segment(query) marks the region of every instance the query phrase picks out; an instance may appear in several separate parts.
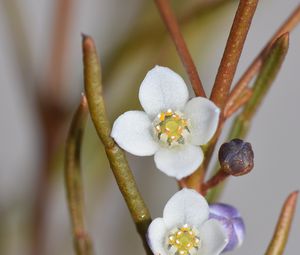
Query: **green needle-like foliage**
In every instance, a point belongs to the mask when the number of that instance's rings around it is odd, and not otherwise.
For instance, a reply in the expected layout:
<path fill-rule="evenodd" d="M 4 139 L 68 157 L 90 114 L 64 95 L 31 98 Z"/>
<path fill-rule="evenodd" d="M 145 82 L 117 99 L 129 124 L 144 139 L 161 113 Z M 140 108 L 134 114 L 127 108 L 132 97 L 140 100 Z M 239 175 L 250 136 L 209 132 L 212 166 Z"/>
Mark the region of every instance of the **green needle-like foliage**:
<path fill-rule="evenodd" d="M 137 187 L 134 177 L 130 168 L 129 167 L 124 151 L 118 146 L 110 136 L 111 128 L 106 112 L 104 100 L 102 92 L 101 70 L 95 45 L 92 38 L 88 36 L 83 36 L 83 54 L 85 90 L 88 102 L 91 117 L 99 137 L 103 144 L 112 170 L 120 190 L 126 202 L 132 217 L 136 225 L 138 231 L 143 239 L 144 245 L 148 254 L 152 254 L 146 242 L 146 232 L 151 220 L 150 214 Z"/>
<path fill-rule="evenodd" d="M 66 145 L 65 166 L 65 183 L 67 196 L 67 200 L 69 209 L 70 216 L 72 223 L 72 227 L 74 242 L 74 247 L 77 255 L 92 255 L 92 246 L 91 241 L 85 227 L 84 210 L 84 199 L 82 183 L 80 160 L 82 139 L 85 127 L 88 114 L 88 107 L 87 102 L 85 96 L 83 96 L 80 105 L 77 110 L 74 116 L 69 132 Z"/>
<path fill-rule="evenodd" d="M 282 208 L 282 210 L 279 218 L 277 224 L 273 237 L 265 254 L 266 255 L 282 255 L 284 251 L 288 238 L 293 218 L 296 206 L 296 204 L 298 196 L 298 191 L 295 191 L 290 194 L 286 200 Z"/>

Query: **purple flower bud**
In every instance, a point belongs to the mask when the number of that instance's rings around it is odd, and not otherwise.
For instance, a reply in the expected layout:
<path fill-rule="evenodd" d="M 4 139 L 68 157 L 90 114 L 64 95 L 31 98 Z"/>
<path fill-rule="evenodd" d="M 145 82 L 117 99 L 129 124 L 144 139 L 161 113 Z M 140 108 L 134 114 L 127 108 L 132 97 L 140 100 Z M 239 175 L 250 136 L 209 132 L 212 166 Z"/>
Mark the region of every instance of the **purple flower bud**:
<path fill-rule="evenodd" d="M 219 154 L 219 161 L 222 168 L 225 172 L 229 174 L 234 176 L 238 176 L 246 174 L 251 171 L 254 165 L 253 158 L 254 160 L 254 154 L 250 143 L 245 142 L 239 139 L 234 139 L 229 142 L 224 144 L 220 147 Z"/>
<path fill-rule="evenodd" d="M 216 219 L 217 220 L 222 224 L 226 231 L 229 239 L 229 241 L 227 245 L 222 252 L 223 253 L 224 252 L 233 250 L 241 245 L 244 239 L 245 235 L 245 226 L 243 220 L 240 215 L 236 208 L 233 207 L 233 206 L 221 203 L 210 204 L 210 213 L 209 217 L 212 219 Z"/>

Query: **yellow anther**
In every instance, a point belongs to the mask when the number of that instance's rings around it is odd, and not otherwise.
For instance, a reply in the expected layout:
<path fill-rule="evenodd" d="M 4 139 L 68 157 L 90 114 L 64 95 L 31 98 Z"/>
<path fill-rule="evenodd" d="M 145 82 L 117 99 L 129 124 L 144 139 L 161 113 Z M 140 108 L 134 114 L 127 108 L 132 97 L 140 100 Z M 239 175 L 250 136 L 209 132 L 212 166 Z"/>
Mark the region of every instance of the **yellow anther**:
<path fill-rule="evenodd" d="M 200 245 L 200 240 L 197 234 L 193 228 L 186 224 L 185 225 L 172 231 L 167 240 L 167 245 L 171 255 L 179 254 L 188 255 L 194 254 L 195 251 L 199 249 Z"/>
<path fill-rule="evenodd" d="M 188 120 L 184 119 L 182 114 L 178 112 L 174 112 L 170 109 L 169 109 L 165 112 L 161 112 L 153 122 L 155 134 L 162 143 L 165 143 L 170 146 L 181 144 L 184 144 L 186 139 L 189 134 L 189 124 Z"/>

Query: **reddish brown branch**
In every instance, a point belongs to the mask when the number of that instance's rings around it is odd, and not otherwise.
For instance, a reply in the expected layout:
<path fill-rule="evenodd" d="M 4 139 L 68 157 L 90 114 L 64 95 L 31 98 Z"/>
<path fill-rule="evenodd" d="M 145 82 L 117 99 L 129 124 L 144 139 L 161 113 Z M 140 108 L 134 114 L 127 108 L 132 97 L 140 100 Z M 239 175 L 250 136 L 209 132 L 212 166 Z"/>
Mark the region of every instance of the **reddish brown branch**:
<path fill-rule="evenodd" d="M 213 177 L 206 182 L 202 184 L 202 192 L 200 192 L 204 195 L 206 195 L 207 191 L 212 188 L 216 186 L 227 178 L 227 177 L 231 175 L 225 172 L 221 169 L 213 176 Z"/>
<path fill-rule="evenodd" d="M 262 50 L 253 61 L 237 83 L 236 85 L 230 94 L 230 95 L 226 104 L 232 104 L 241 94 L 244 90 L 249 84 L 253 77 L 256 75 L 260 68 L 263 62 L 265 56 L 276 40 L 282 35 L 288 32 L 289 32 L 296 27 L 296 26 L 300 21 L 300 4 L 277 31 Z"/>
<path fill-rule="evenodd" d="M 43 254 L 43 252 L 45 241 L 45 220 L 47 209 L 48 199 L 51 186 L 50 182 L 53 156 L 57 149 L 62 133 L 65 122 L 68 115 L 68 112 L 63 104 L 61 99 L 64 61 L 66 49 L 66 42 L 68 35 L 71 13 L 74 2 L 73 0 L 59 0 L 55 3 L 57 4 L 56 14 L 54 18 L 53 42 L 52 45 L 51 57 L 48 71 L 45 78 L 40 82 L 44 83 L 45 87 L 44 91 L 36 94 L 36 102 L 39 116 L 43 132 L 44 145 L 42 166 L 40 170 L 36 186 L 36 196 L 33 207 L 33 227 L 31 255 L 38 255 Z"/>
<path fill-rule="evenodd" d="M 46 89 L 48 94 L 50 91 L 50 95 L 54 100 L 59 100 L 61 96 L 62 88 L 63 73 L 65 61 L 66 54 L 68 33 L 70 28 L 71 15 L 74 3 L 74 0 L 58 0 L 57 5 L 56 14 L 54 18 L 52 42 L 51 58 L 50 59 L 49 67 L 46 79 L 47 87 Z"/>
<path fill-rule="evenodd" d="M 233 23 L 227 42 L 225 49 L 218 71 L 212 91 L 211 96 L 211 100 L 218 106 L 222 109 L 227 99 L 235 72 L 241 55 L 245 40 L 249 30 L 253 16 L 255 12 L 258 0 L 240 0 L 240 1 Z"/>
<path fill-rule="evenodd" d="M 157 6 L 163 20 L 167 28 L 176 47 L 178 53 L 185 68 L 196 96 L 206 97 L 200 78 L 195 65 L 190 54 L 181 32 L 176 18 L 171 8 L 169 0 L 154 0 Z"/>
<path fill-rule="evenodd" d="M 230 104 L 226 104 L 224 111 L 224 115 L 226 119 L 230 117 L 237 111 L 247 103 L 251 97 L 253 93 L 253 92 L 251 89 L 247 88 L 245 88 L 245 90 L 242 95 L 229 105 Z"/>

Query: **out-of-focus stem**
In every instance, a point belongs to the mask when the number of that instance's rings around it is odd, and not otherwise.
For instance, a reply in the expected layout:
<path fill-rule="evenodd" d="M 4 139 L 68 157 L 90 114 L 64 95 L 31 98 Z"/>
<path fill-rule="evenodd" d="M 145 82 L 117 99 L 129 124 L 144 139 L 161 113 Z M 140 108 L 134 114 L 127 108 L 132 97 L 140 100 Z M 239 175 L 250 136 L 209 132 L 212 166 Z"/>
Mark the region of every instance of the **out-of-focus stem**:
<path fill-rule="evenodd" d="M 280 216 L 278 220 L 276 228 L 272 239 L 265 254 L 266 255 L 282 255 L 284 251 L 288 238 L 293 218 L 296 206 L 298 195 L 298 191 L 295 191 L 290 194 L 286 200 L 282 208 Z"/>
<path fill-rule="evenodd" d="M 253 118 L 257 110 L 260 106 L 270 88 L 278 73 L 286 55 L 288 49 L 289 41 L 289 35 L 290 34 L 286 33 L 276 40 L 266 57 L 260 72 L 258 75 L 256 80 L 252 89 L 253 94 L 245 106 L 243 110 L 235 119 L 231 127 L 228 139 L 229 140 L 236 138 L 244 139 L 248 132 Z M 223 189 L 223 185 L 219 185 L 219 186 L 211 190 L 207 198 L 211 202 L 216 201 Z M 215 168 L 216 170 L 219 168 Z"/>
<path fill-rule="evenodd" d="M 84 73 L 84 77 L 85 89 L 91 116 L 97 132 L 104 146 L 112 170 L 120 190 L 126 202 L 132 217 L 136 225 L 138 231 L 144 243 L 147 254 L 152 254 L 146 242 L 146 232 L 151 220 L 150 214 L 139 192 L 131 170 L 129 167 L 124 151 L 118 146 L 110 136 L 111 128 L 106 112 L 102 91 L 102 86 L 100 65 L 98 61 L 98 57 L 94 43 L 92 38 L 88 36 L 83 36 L 83 51 Z"/>
<path fill-rule="evenodd" d="M 66 189 L 68 206 L 71 219 L 74 242 L 74 247 L 77 255 L 92 255 L 92 244 L 85 225 L 84 208 L 84 200 L 83 187 L 81 173 L 81 163 L 80 163 L 82 139 L 88 114 L 88 106 L 84 94 L 81 99 L 81 102 L 73 118 L 66 143 L 65 164 L 65 185 Z"/>
<path fill-rule="evenodd" d="M 67 108 L 63 103 L 61 95 L 63 63 L 66 50 L 66 39 L 68 34 L 69 26 L 68 27 L 72 7 L 74 2 L 71 0 L 57 0 L 57 9 L 56 16 L 54 20 L 53 43 L 50 65 L 46 76 L 39 81 L 45 85 L 41 91 L 37 91 L 35 101 L 43 130 L 44 142 L 44 157 L 43 166 L 40 171 L 37 182 L 37 196 L 34 207 L 33 225 L 32 255 L 39 255 L 43 253 L 45 238 L 45 216 L 47 209 L 48 198 L 51 186 L 50 180 L 51 178 L 52 162 L 53 156 L 59 143 L 59 137 L 61 134 L 63 125 L 67 115 Z"/>
<path fill-rule="evenodd" d="M 242 94 L 244 90 L 249 84 L 252 79 L 257 73 L 260 69 L 266 55 L 274 43 L 279 37 L 285 33 L 289 32 L 297 26 L 300 21 L 300 5 L 298 5 L 298 6 L 294 11 L 277 31 L 266 45 L 257 56 L 242 76 L 235 86 L 230 94 L 230 95 L 226 104 L 226 105 L 230 105 Z"/>
<path fill-rule="evenodd" d="M 231 84 L 239 61 L 242 51 L 251 23 L 254 14 L 257 6 L 258 0 L 240 0 L 240 1 L 233 23 L 227 42 L 225 49 L 218 71 L 212 91 L 210 99 L 218 106 L 219 106 L 222 110 L 227 99 L 230 89 Z"/>
<path fill-rule="evenodd" d="M 51 99 L 61 100 L 62 92 L 62 88 L 63 74 L 67 49 L 67 43 L 68 33 L 70 29 L 71 22 L 71 16 L 74 4 L 74 0 L 56 0 L 56 6 L 57 4 L 53 27 L 52 48 L 51 52 L 52 52 L 47 75 L 46 80 L 47 84 L 46 93 L 51 93 L 47 96 L 51 96 Z"/>
<path fill-rule="evenodd" d="M 176 47 L 178 53 L 185 68 L 196 96 L 200 96 L 204 97 L 206 96 L 198 73 L 195 65 L 190 54 L 181 32 L 176 18 L 171 8 L 169 0 L 154 0 L 157 6 L 163 20 L 167 28 Z"/>

